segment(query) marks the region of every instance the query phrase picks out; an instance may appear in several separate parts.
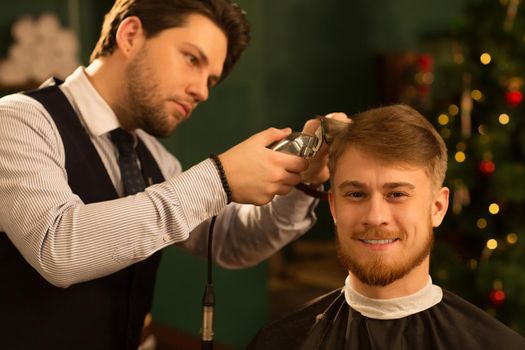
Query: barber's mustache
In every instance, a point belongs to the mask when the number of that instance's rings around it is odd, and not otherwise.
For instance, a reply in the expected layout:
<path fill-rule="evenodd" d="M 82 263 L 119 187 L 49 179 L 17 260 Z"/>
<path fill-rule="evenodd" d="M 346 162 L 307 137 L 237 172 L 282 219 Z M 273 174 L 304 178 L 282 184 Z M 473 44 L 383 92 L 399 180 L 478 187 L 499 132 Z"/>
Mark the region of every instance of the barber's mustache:
<path fill-rule="evenodd" d="M 405 231 L 396 231 L 388 230 L 378 227 L 371 227 L 361 231 L 352 232 L 351 236 L 353 239 L 364 240 L 386 240 L 397 239 L 404 240 L 407 235 Z"/>

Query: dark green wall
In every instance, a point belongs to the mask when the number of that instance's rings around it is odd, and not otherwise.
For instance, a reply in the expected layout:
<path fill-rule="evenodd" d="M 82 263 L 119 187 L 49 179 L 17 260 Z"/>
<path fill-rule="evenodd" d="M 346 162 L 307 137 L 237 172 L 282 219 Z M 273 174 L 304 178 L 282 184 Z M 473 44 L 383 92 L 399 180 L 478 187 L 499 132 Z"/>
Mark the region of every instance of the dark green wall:
<path fill-rule="evenodd" d="M 421 49 L 419 37 L 426 33 L 446 29 L 455 24 L 461 7 L 468 0 L 322 0 L 242 0 L 238 1 L 247 11 L 253 27 L 252 43 L 232 76 L 211 92 L 210 101 L 199 107 L 190 120 L 179 128 L 173 136 L 162 142 L 188 167 L 205 158 L 211 153 L 219 153 L 256 132 L 271 126 L 300 128 L 306 118 L 333 111 L 354 112 L 380 104 L 376 59 L 379 53 L 398 52 Z M 217 301 L 215 330 L 217 341 L 239 348 L 243 347 L 261 325 L 267 321 L 268 301 L 266 290 L 266 264 L 249 269 L 233 271 L 215 268 L 215 284 Z M 165 252 L 159 275 L 156 297 L 153 312 L 156 320 L 198 335 L 200 325 L 200 302 L 205 281 L 205 262 L 174 248 L 167 248 Z M 26 12 L 36 14 L 45 10 L 55 11 L 67 26 L 67 0 L 46 1 L 19 0 L 2 5 L 0 13 L 0 56 L 5 55 L 5 51 L 10 42 L 9 25 L 20 15 Z M 112 5 L 110 0 L 86 1 L 80 0 L 80 36 L 82 40 L 82 59 L 85 63 L 96 40 L 102 19 L 102 13 Z M 321 221 L 305 239 L 315 237 L 331 237 L 331 226 L 327 206 L 324 202 L 317 210 Z"/>

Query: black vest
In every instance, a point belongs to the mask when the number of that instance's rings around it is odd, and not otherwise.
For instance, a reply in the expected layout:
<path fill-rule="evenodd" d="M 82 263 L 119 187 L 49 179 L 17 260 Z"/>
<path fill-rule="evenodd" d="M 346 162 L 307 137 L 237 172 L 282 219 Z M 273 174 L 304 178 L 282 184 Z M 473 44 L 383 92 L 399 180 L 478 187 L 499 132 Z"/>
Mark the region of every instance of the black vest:
<path fill-rule="evenodd" d="M 114 350 L 119 349 L 136 350 L 139 344 L 144 318 L 151 308 L 156 273 L 160 260 L 160 251 L 141 262 L 108 276 L 64 288 L 54 287 L 28 264 L 4 233 L 0 232 L 0 274 L 2 281 L 0 285 L 0 349 L 11 350 L 25 349 L 102 350 Z M 59 88 L 55 85 L 25 93 L 43 104 L 55 121 L 64 144 L 66 167 L 70 187 L 86 204 L 114 199 L 118 196 L 109 176 L 94 146 L 69 102 Z M 143 143 L 139 141 L 138 152 L 146 182 L 160 183 L 164 180 L 158 165 Z"/>

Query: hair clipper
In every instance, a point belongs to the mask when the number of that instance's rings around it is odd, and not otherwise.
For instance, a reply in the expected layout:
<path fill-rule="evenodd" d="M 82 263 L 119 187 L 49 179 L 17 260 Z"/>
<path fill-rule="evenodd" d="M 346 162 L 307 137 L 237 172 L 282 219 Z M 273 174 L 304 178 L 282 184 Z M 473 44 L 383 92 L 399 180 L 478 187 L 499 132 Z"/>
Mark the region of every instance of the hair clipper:
<path fill-rule="evenodd" d="M 267 147 L 273 150 L 291 154 L 306 158 L 314 157 L 321 146 L 323 142 L 322 129 L 321 127 L 316 130 L 314 135 L 309 134 L 300 132 L 293 132 L 287 137 L 282 140 L 272 144 Z"/>

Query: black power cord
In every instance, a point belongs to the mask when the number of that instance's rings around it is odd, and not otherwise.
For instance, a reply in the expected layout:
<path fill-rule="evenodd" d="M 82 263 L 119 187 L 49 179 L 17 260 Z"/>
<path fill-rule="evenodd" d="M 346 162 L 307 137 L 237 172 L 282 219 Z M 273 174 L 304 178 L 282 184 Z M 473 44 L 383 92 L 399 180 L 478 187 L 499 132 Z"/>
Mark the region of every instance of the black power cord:
<path fill-rule="evenodd" d="M 213 350 L 213 338 L 214 334 L 213 329 L 213 321 L 215 300 L 214 289 L 212 283 L 212 246 L 213 232 L 216 219 L 216 216 L 213 216 L 210 223 L 208 237 L 207 282 L 204 292 L 202 303 L 203 312 L 201 334 L 201 350 Z"/>

